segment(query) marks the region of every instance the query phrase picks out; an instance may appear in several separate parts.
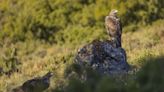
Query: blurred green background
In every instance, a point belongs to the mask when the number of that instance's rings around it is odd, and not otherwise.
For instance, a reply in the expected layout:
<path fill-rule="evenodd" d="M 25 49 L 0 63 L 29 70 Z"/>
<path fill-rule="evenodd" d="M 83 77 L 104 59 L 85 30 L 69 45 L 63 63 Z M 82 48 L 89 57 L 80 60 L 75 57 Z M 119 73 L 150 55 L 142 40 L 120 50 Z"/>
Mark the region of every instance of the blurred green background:
<path fill-rule="evenodd" d="M 137 92 L 163 92 L 164 78 L 163 71 L 164 69 L 162 65 L 164 61 L 163 57 L 164 51 L 164 0 L 0 0 L 0 92 L 7 92 L 13 88 L 19 86 L 25 81 L 34 77 L 44 75 L 48 71 L 53 71 L 55 74 L 51 81 L 51 85 L 47 92 L 64 92 L 77 92 L 77 90 L 81 89 L 81 92 L 111 92 L 109 91 L 118 92 L 132 92 L 130 91 Z M 108 39 L 108 35 L 106 33 L 104 23 L 104 19 L 109 13 L 111 9 L 116 9 L 119 11 L 118 14 L 120 18 L 123 25 L 123 34 L 122 38 L 123 48 L 127 51 L 128 62 L 131 66 L 140 71 L 139 73 L 135 73 L 128 75 L 131 78 L 120 78 L 126 81 L 126 84 L 120 85 L 113 83 L 111 79 L 107 77 L 103 77 L 96 79 L 94 83 L 88 83 L 84 81 L 82 82 L 77 79 L 66 80 L 64 76 L 66 70 L 73 62 L 74 56 L 79 48 L 90 42 L 91 42 L 95 39 L 99 39 L 101 40 Z M 153 62 L 153 60 L 155 64 L 147 64 L 147 62 Z M 145 66 L 145 68 L 141 68 Z"/>

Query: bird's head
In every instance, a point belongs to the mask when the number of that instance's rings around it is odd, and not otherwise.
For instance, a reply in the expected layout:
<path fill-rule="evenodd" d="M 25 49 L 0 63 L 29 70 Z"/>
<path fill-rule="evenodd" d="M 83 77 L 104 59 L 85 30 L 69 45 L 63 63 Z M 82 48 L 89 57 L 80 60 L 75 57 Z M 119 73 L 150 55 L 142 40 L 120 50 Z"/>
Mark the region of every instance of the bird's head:
<path fill-rule="evenodd" d="M 112 12 L 109 13 L 109 15 L 114 16 L 116 17 L 118 12 L 118 10 L 114 9 L 110 11 Z"/>

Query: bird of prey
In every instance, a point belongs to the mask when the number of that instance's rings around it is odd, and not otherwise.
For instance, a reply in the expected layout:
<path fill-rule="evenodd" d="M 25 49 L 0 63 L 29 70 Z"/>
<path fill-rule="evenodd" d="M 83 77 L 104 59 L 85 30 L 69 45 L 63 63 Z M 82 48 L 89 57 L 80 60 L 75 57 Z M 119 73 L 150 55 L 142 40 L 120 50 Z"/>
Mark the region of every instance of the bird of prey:
<path fill-rule="evenodd" d="M 111 39 L 114 43 L 116 47 L 121 47 L 121 42 L 122 28 L 120 20 L 117 16 L 117 12 L 119 12 L 117 10 L 113 10 L 108 14 L 110 15 L 106 16 L 105 21 L 105 26 L 108 34 L 111 38 Z"/>
<path fill-rule="evenodd" d="M 37 77 L 33 79 L 29 80 L 24 83 L 23 84 L 23 85 L 17 88 L 13 89 L 13 92 L 42 92 L 48 88 L 50 84 L 50 77 L 54 74 L 52 72 L 48 72 L 47 74 L 42 77 Z"/>

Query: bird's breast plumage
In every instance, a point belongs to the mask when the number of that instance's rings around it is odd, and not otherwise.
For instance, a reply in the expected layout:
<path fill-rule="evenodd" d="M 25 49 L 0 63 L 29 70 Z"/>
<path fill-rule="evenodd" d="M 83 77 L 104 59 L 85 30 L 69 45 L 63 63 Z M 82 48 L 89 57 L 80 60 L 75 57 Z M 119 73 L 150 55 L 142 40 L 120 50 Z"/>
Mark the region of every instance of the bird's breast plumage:
<path fill-rule="evenodd" d="M 119 19 L 113 16 L 107 16 L 105 19 L 105 24 L 107 31 L 107 33 L 111 36 L 116 36 L 120 34 L 121 34 L 120 25 Z"/>

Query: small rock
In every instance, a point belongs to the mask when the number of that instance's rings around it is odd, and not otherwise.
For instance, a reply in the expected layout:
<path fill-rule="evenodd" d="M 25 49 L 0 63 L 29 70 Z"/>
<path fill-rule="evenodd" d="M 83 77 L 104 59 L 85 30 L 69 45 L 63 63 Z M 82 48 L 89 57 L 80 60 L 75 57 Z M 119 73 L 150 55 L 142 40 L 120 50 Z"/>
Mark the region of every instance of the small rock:
<path fill-rule="evenodd" d="M 24 83 L 23 84 L 23 85 L 12 90 L 14 92 L 42 92 L 48 88 L 50 84 L 50 77 L 53 75 L 52 72 L 48 72 L 47 74 L 42 77 L 38 77 L 27 81 Z"/>

